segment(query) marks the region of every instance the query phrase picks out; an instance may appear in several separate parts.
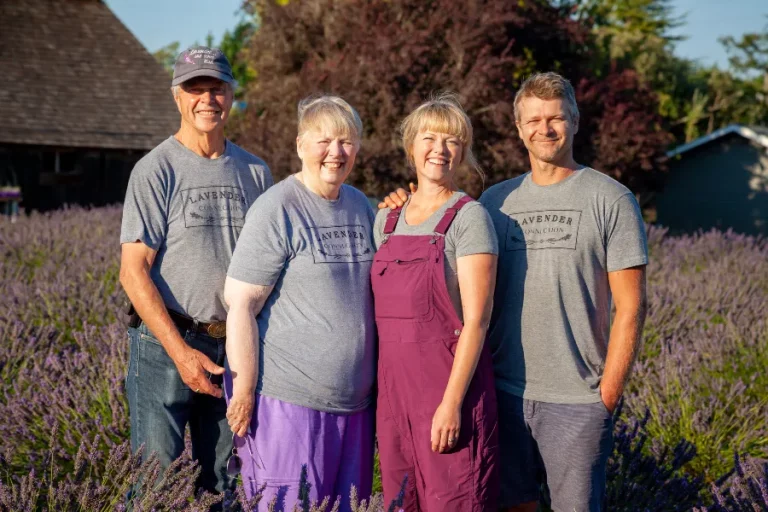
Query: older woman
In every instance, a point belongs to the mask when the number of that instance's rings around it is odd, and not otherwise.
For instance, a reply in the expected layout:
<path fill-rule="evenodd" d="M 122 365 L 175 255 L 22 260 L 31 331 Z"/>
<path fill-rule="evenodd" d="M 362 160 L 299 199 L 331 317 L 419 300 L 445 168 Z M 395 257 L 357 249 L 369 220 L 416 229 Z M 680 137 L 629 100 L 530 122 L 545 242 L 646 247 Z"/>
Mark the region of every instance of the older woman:
<path fill-rule="evenodd" d="M 493 295 L 498 247 L 491 219 L 482 206 L 457 189 L 454 180 L 462 165 L 477 169 L 472 153 L 472 125 L 457 100 L 452 95 L 443 95 L 418 107 L 402 123 L 403 143 L 410 166 L 415 170 L 419 188 L 402 208 L 380 210 L 373 231 L 378 248 L 371 273 L 379 340 L 377 428 L 385 503 L 396 495 L 406 474 L 409 478 L 404 505 L 406 511 L 459 512 L 494 510 L 498 483 L 497 460 L 496 403 L 490 354 L 484 343 Z"/>
<path fill-rule="evenodd" d="M 371 236 L 374 214 L 365 195 L 344 183 L 353 168 L 363 129 L 357 112 L 342 98 L 325 96 L 303 100 L 299 106 L 297 150 L 302 170 L 269 189 L 251 207 L 230 264 L 224 295 L 229 307 L 226 348 L 231 372 L 225 379 L 225 390 L 229 399 L 227 418 L 235 435 L 236 453 L 229 468 L 236 471 L 240 464 L 247 492 L 251 495 L 263 485 L 267 485 L 259 508 L 265 510 L 270 500 L 277 499 L 277 510 L 292 510 L 297 497 L 301 465 L 307 464 L 312 499 L 342 496 L 342 510 L 349 510 L 348 497 L 353 484 L 363 497 L 371 493 L 374 443 L 372 396 L 375 373 L 375 338 L 370 273 L 374 250 Z"/>

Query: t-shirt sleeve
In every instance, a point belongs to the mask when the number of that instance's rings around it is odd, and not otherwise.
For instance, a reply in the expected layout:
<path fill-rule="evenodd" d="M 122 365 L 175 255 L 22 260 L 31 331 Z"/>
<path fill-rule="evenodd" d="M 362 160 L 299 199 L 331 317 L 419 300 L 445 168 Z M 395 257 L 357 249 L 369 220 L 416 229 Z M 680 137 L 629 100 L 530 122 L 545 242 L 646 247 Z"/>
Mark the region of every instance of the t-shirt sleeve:
<path fill-rule="evenodd" d="M 229 267 L 227 275 L 237 280 L 256 285 L 271 286 L 277 282 L 290 256 L 289 243 L 290 245 L 289 224 L 286 213 L 280 205 L 275 203 L 268 198 L 259 198 L 251 207 L 247 214 L 245 223 L 237 242 Z"/>
<path fill-rule="evenodd" d="M 647 264 L 648 256 L 646 232 L 640 208 L 633 194 L 627 193 L 622 196 L 610 207 L 606 221 L 606 238 L 607 270 L 610 272 Z"/>
<path fill-rule="evenodd" d="M 384 236 L 384 227 L 386 222 L 386 218 L 390 210 L 389 208 L 385 208 L 377 211 L 373 227 L 373 233 L 375 248 L 378 250 L 383 240 Z"/>
<path fill-rule="evenodd" d="M 260 173 L 261 177 L 261 189 L 262 193 L 274 185 L 274 180 L 271 171 L 268 166 L 264 162 L 260 162 L 259 166 L 263 172 Z"/>
<path fill-rule="evenodd" d="M 120 240 L 121 244 L 140 241 L 156 251 L 160 248 L 167 234 L 168 188 L 162 177 L 162 173 L 159 167 L 154 169 L 152 164 L 141 160 L 134 168 L 130 176 L 123 208 L 123 213 Z"/>
<path fill-rule="evenodd" d="M 455 250 L 456 258 L 474 254 L 492 254 L 497 255 L 499 251 L 496 233 L 490 216 L 485 208 L 479 203 L 474 202 L 464 206 L 455 219 L 451 229 Z"/>

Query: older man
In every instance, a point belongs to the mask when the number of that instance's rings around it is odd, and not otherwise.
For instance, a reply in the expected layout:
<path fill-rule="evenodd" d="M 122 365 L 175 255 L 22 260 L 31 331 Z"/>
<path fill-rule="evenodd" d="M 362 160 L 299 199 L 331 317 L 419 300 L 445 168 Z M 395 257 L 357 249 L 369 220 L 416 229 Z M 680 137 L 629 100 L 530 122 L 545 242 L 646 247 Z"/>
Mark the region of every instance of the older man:
<path fill-rule="evenodd" d="M 497 284 L 488 338 L 493 353 L 498 402 L 501 481 L 500 504 L 508 511 L 536 511 L 541 483 L 547 482 L 554 511 L 604 511 L 606 461 L 612 449 L 612 413 L 623 392 L 639 341 L 645 316 L 645 266 L 647 262 L 647 240 L 639 207 L 631 191 L 611 178 L 573 160 L 573 139 L 578 129 L 579 113 L 571 83 L 556 73 L 535 74 L 523 83 L 514 101 L 517 130 L 528 151 L 532 171 L 489 188 L 479 199 L 491 215 L 499 241 Z M 388 203 L 399 205 L 404 200 L 405 190 L 389 196 Z M 617 306 L 611 326 L 611 306 Z"/>
<path fill-rule="evenodd" d="M 227 424 L 226 406 L 220 385 L 225 357 L 226 310 L 222 296 L 227 269 L 248 208 L 273 182 L 267 164 L 224 138 L 224 127 L 232 105 L 234 82 L 230 65 L 221 51 L 199 46 L 180 53 L 175 65 L 171 89 L 181 117 L 180 129 L 140 160 L 132 172 L 125 200 L 121 236 L 122 251 L 120 281 L 142 322 L 129 330 L 130 360 L 126 385 L 130 410 L 132 449 L 144 446 L 145 454 L 155 453 L 166 467 L 183 452 L 185 427 L 190 426 L 193 456 L 200 464 L 199 486 L 214 493 L 230 485 L 225 466 L 232 447 L 231 432 Z"/>

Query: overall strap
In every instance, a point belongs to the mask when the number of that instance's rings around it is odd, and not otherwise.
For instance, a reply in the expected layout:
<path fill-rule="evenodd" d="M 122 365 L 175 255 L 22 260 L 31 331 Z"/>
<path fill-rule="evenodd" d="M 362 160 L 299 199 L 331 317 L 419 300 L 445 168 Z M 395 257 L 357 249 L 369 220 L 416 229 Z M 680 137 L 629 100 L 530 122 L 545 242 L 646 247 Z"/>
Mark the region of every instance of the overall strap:
<path fill-rule="evenodd" d="M 435 233 L 442 235 L 445 235 L 451 224 L 454 219 L 463 206 L 472 201 L 471 197 L 465 195 L 457 201 L 453 207 L 447 209 L 446 212 L 435 228 Z"/>
<path fill-rule="evenodd" d="M 398 207 L 390 211 L 387 215 L 383 233 L 386 235 L 393 233 L 397 224 L 399 218 L 402 211 L 402 207 Z"/>

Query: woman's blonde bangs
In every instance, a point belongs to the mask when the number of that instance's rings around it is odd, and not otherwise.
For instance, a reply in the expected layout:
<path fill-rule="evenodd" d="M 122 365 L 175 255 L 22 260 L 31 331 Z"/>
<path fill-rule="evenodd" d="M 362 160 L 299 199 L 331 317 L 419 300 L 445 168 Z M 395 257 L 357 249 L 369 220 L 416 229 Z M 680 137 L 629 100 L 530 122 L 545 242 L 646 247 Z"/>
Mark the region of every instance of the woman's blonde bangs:
<path fill-rule="evenodd" d="M 408 145 L 412 145 L 417 133 L 426 132 L 442 133 L 457 137 L 465 146 L 472 141 L 471 127 L 462 113 L 456 111 L 452 105 L 438 104 L 428 104 L 419 108 L 405 119 L 403 132 L 404 144 L 407 139 Z"/>
<path fill-rule="evenodd" d="M 323 97 L 306 100 L 299 105 L 298 137 L 309 131 L 313 131 L 347 137 L 359 142 L 362 136 L 362 124 L 355 110 L 343 99 L 336 97 L 323 96 Z"/>
<path fill-rule="evenodd" d="M 444 133 L 458 138 L 461 142 L 463 147 L 462 158 L 462 163 L 467 163 L 470 167 L 479 169 L 472 151 L 473 133 L 471 122 L 455 95 L 450 93 L 444 93 L 424 103 L 418 107 L 405 118 L 401 125 L 402 142 L 409 165 L 413 166 L 413 146 L 417 135 L 423 132 Z"/>

